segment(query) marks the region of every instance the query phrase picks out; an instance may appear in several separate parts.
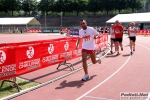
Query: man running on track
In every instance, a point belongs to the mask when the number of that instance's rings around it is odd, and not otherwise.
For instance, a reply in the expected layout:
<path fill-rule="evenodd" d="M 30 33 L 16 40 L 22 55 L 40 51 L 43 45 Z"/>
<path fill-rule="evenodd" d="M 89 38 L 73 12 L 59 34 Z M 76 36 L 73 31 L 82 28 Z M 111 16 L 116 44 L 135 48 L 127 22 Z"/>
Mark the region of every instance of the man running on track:
<path fill-rule="evenodd" d="M 123 50 L 122 42 L 123 34 L 123 26 L 118 22 L 120 21 L 116 20 L 115 23 L 114 27 L 113 27 L 115 35 L 115 41 L 116 47 L 117 55 L 120 55 L 119 50 L 119 45 L 120 45 L 122 52 Z"/>
<path fill-rule="evenodd" d="M 98 32 L 92 27 L 87 26 L 87 22 L 85 20 L 81 20 L 80 23 L 81 27 L 83 28 L 79 30 L 79 36 L 78 41 L 76 47 L 77 50 L 78 48 L 78 46 L 81 40 L 82 39 L 83 39 L 82 46 L 82 61 L 83 67 L 85 74 L 83 78 L 82 77 L 82 81 L 85 81 L 89 79 L 87 64 L 87 55 L 89 54 L 91 58 L 92 63 L 95 64 L 98 62 L 100 65 L 101 61 L 100 57 L 96 59 L 96 55 L 95 44 L 95 40 L 93 40 L 99 37 L 99 36 Z"/>
<path fill-rule="evenodd" d="M 133 54 L 132 49 L 132 47 L 134 52 L 135 50 L 135 45 L 136 37 L 137 29 L 133 26 L 135 26 L 135 23 L 133 22 L 129 25 L 131 25 L 128 29 L 129 36 L 130 42 L 130 47 L 131 53 L 130 51 L 131 55 Z"/>
<path fill-rule="evenodd" d="M 114 44 L 116 48 L 115 40 L 115 36 L 113 28 L 114 24 L 111 24 L 110 31 L 109 30 L 110 34 L 110 38 L 111 40 L 110 39 L 111 43 L 111 49 L 110 53 L 113 54 L 112 47 L 113 49 L 113 44 Z"/>

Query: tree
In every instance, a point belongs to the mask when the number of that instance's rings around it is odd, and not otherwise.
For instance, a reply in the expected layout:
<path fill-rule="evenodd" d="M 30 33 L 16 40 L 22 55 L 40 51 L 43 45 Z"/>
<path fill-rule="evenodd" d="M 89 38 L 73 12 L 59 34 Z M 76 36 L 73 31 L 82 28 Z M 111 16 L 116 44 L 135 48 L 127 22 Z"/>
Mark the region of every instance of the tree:
<path fill-rule="evenodd" d="M 29 12 L 28 13 L 30 16 L 30 12 L 36 9 L 37 3 L 37 1 L 35 0 L 22 0 L 22 10 L 26 12 L 25 13 Z"/>
<path fill-rule="evenodd" d="M 3 0 L 0 0 L 0 12 L 3 12 L 4 11 Z"/>
<path fill-rule="evenodd" d="M 103 6 L 103 10 L 106 10 L 108 16 L 108 12 L 112 10 L 113 10 L 113 5 L 112 7 L 113 1 L 114 0 L 102 0 L 100 1 L 101 3 L 102 8 Z"/>
<path fill-rule="evenodd" d="M 127 0 L 127 7 L 131 8 L 133 13 L 134 12 L 136 11 L 134 10 L 138 10 L 144 7 L 144 3 L 140 0 Z"/>
<path fill-rule="evenodd" d="M 55 12 L 63 12 L 63 16 L 65 16 L 65 13 L 68 12 L 72 12 L 73 10 L 73 0 L 57 0 L 55 4 Z M 53 9 L 53 11 L 54 11 L 54 10 Z"/>
<path fill-rule="evenodd" d="M 113 0 L 113 7 L 116 11 L 117 9 L 119 13 L 124 9 L 126 9 L 127 5 L 127 0 Z"/>
<path fill-rule="evenodd" d="M 77 13 L 77 17 L 79 14 L 79 12 L 85 11 L 88 4 L 88 0 L 73 0 L 73 5 L 72 3 L 73 11 L 76 11 Z"/>
<path fill-rule="evenodd" d="M 150 0 L 147 0 L 145 6 L 146 11 L 150 11 Z"/>
<path fill-rule="evenodd" d="M 100 0 L 89 0 L 87 6 L 87 11 L 91 12 L 95 12 L 94 13 L 95 16 L 97 11 L 98 13 L 98 11 L 103 9 L 102 8 L 100 5 Z"/>
<path fill-rule="evenodd" d="M 42 11 L 42 12 L 46 12 L 47 15 L 49 11 L 53 11 L 54 7 L 53 9 L 55 2 L 55 0 L 41 0 L 38 5 L 38 9 Z"/>
<path fill-rule="evenodd" d="M 20 0 L 2 0 L 3 6 L 3 10 L 6 12 L 11 11 L 12 13 L 12 17 L 13 15 L 13 11 L 19 11 L 21 6 L 20 3 L 21 5 Z"/>

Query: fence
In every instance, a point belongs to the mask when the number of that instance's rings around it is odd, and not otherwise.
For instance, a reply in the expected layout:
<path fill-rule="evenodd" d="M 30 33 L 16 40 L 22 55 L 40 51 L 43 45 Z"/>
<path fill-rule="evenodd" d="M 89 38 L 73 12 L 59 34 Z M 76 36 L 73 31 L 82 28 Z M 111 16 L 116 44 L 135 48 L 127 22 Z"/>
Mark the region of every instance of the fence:
<path fill-rule="evenodd" d="M 150 35 L 150 30 L 138 30 L 137 35 Z"/>
<path fill-rule="evenodd" d="M 78 37 L 67 37 L 65 38 L 61 38 L 49 40 L 33 41 L 27 42 L 15 43 L 1 44 L 0 47 L 0 80 L 3 80 L 2 85 L 5 81 L 14 82 L 9 80 L 11 78 L 13 78 L 23 74 L 27 73 L 44 68 L 55 64 L 59 64 L 58 69 L 61 65 L 66 64 L 71 64 L 65 62 L 78 57 L 81 57 L 81 44 L 78 50 L 75 50 Z M 96 50 L 101 50 L 101 48 L 106 47 L 107 47 L 108 41 L 108 34 L 101 34 L 99 39 L 95 39 L 96 45 Z M 74 69 L 72 65 L 67 66 L 69 67 L 73 70 Z M 18 89 L 20 89 L 19 86 Z"/>

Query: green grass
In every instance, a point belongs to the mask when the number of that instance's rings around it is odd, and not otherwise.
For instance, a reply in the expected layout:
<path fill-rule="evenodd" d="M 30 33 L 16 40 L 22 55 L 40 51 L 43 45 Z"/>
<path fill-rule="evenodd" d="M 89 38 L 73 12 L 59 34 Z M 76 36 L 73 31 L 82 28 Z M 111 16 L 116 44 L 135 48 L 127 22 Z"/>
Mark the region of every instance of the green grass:
<path fill-rule="evenodd" d="M 11 82 L 4 82 L 3 86 L 0 88 L 0 98 L 2 98 L 13 94 L 18 92 L 17 88 L 15 87 L 16 88 L 11 87 L 12 82 L 11 84 Z M 32 82 L 28 81 L 23 79 L 17 78 L 17 82 L 18 84 L 22 89 L 22 90 L 35 86 L 39 84 L 40 83 Z M 3 81 L 0 81 L 0 86 L 2 82 Z"/>

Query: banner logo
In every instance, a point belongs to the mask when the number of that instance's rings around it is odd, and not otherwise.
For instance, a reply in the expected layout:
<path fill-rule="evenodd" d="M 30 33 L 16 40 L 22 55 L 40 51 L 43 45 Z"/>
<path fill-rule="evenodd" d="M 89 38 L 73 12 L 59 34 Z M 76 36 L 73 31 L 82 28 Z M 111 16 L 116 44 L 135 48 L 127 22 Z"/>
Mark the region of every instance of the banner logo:
<path fill-rule="evenodd" d="M 28 58 L 32 58 L 34 55 L 34 48 L 31 46 L 30 46 L 26 53 L 26 54 Z"/>
<path fill-rule="evenodd" d="M 0 50 L 0 64 L 3 64 L 6 60 L 6 55 L 4 51 Z"/>
<path fill-rule="evenodd" d="M 64 48 L 66 52 L 69 48 L 69 43 L 67 42 L 65 42 L 64 47 Z"/>
<path fill-rule="evenodd" d="M 50 53 L 51 55 L 54 51 L 54 47 L 53 44 L 50 44 L 48 48 L 49 55 Z"/>

